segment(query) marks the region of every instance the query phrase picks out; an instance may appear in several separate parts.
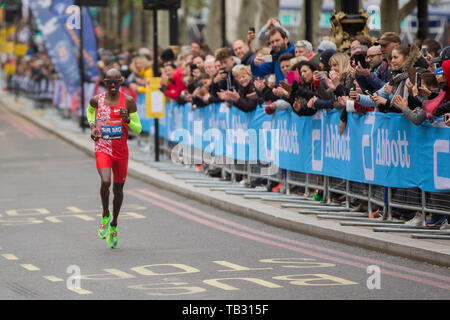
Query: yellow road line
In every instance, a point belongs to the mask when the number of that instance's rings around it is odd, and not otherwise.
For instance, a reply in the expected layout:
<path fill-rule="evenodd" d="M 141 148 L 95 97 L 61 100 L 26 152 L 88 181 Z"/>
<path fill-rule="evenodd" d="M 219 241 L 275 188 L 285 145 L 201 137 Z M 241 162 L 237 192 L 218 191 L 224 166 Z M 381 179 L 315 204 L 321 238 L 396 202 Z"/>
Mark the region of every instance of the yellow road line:
<path fill-rule="evenodd" d="M 13 254 L 9 253 L 5 254 L 2 254 L 3 257 L 8 260 L 19 260 L 19 258 Z"/>
<path fill-rule="evenodd" d="M 81 288 L 70 288 L 68 289 L 76 293 L 81 295 L 92 294 L 92 292 Z"/>
<path fill-rule="evenodd" d="M 21 264 L 22 267 L 30 271 L 36 271 L 40 270 L 39 268 L 31 264 Z"/>
<path fill-rule="evenodd" d="M 64 280 L 55 276 L 46 276 L 42 277 L 50 281 L 55 282 L 60 282 L 64 281 Z"/>

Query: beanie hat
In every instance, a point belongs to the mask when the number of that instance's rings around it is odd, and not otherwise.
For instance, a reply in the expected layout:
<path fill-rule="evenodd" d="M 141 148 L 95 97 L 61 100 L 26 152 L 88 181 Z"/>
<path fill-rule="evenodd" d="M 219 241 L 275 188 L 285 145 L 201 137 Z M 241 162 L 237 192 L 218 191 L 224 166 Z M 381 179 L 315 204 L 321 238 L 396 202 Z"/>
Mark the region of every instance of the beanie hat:
<path fill-rule="evenodd" d="M 328 66 L 330 58 L 336 53 L 337 53 L 337 51 L 332 49 L 328 49 L 321 53 L 321 54 L 319 58 L 319 61 L 323 63 L 324 65 Z"/>

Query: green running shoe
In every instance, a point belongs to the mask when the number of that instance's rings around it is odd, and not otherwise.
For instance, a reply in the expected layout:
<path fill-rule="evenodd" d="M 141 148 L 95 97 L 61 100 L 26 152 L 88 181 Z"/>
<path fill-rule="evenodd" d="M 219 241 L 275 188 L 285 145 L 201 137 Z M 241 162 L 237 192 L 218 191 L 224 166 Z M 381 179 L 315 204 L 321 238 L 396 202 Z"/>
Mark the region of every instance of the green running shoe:
<path fill-rule="evenodd" d="M 112 249 L 116 248 L 118 244 L 118 230 L 116 225 L 115 227 L 110 225 L 109 226 L 108 233 L 106 237 L 106 239 L 108 246 Z"/>
<path fill-rule="evenodd" d="M 109 222 L 111 218 L 111 215 L 107 216 L 109 217 L 103 217 L 100 225 L 98 231 L 98 237 L 101 239 L 105 239 L 108 233 L 109 227 Z"/>

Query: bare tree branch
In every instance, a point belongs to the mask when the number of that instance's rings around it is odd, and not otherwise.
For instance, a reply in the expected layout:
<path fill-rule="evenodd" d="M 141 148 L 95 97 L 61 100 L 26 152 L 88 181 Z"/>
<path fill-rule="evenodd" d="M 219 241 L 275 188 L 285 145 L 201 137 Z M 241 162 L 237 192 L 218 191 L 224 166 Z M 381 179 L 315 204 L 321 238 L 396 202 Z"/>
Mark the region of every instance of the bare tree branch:
<path fill-rule="evenodd" d="M 402 8 L 399 11 L 399 22 L 403 21 L 406 17 L 412 13 L 417 6 L 417 0 L 410 0 L 405 4 L 404 4 Z"/>

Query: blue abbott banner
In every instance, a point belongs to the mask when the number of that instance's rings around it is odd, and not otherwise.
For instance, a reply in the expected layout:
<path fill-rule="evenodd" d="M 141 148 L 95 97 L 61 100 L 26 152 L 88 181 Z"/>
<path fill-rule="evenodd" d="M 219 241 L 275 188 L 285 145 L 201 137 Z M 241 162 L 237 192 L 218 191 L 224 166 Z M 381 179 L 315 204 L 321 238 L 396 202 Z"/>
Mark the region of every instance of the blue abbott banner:
<path fill-rule="evenodd" d="M 44 39 L 44 43 L 55 69 L 71 93 L 72 93 L 79 89 L 80 85 L 80 80 L 76 55 L 72 46 L 71 40 L 65 32 L 61 32 L 62 27 L 57 17 L 51 12 L 50 7 L 52 3 L 51 1 L 30 1 L 29 4 L 39 30 L 42 34 Z"/>
<path fill-rule="evenodd" d="M 343 135 L 339 135 L 340 111 L 319 112 L 310 117 L 299 117 L 290 110 L 280 111 L 268 116 L 260 106 L 252 113 L 245 113 L 234 107 L 218 104 L 191 110 L 189 103 L 183 106 L 168 104 L 164 123 L 160 128 L 160 135 L 174 142 L 181 142 L 215 155 L 224 155 L 237 161 L 266 162 L 275 163 L 279 168 L 299 172 L 324 175 L 376 185 L 401 188 L 419 188 L 425 191 L 436 192 L 450 192 L 450 128 L 440 128 L 431 126 L 428 122 L 416 127 L 400 114 L 369 113 L 365 115 L 349 114 L 347 128 Z"/>
<path fill-rule="evenodd" d="M 71 41 L 73 48 L 76 48 L 78 54 L 80 47 L 80 28 L 79 24 L 80 20 L 74 8 L 74 0 L 53 0 L 51 10 L 60 22 L 60 24 L 64 29 Z M 97 61 L 98 58 L 97 53 L 97 42 L 94 30 L 94 26 L 88 8 L 83 7 L 82 13 L 83 17 L 83 46 L 84 50 L 83 55 L 85 70 L 85 75 L 86 79 L 90 79 L 94 77 L 98 76 Z"/>

